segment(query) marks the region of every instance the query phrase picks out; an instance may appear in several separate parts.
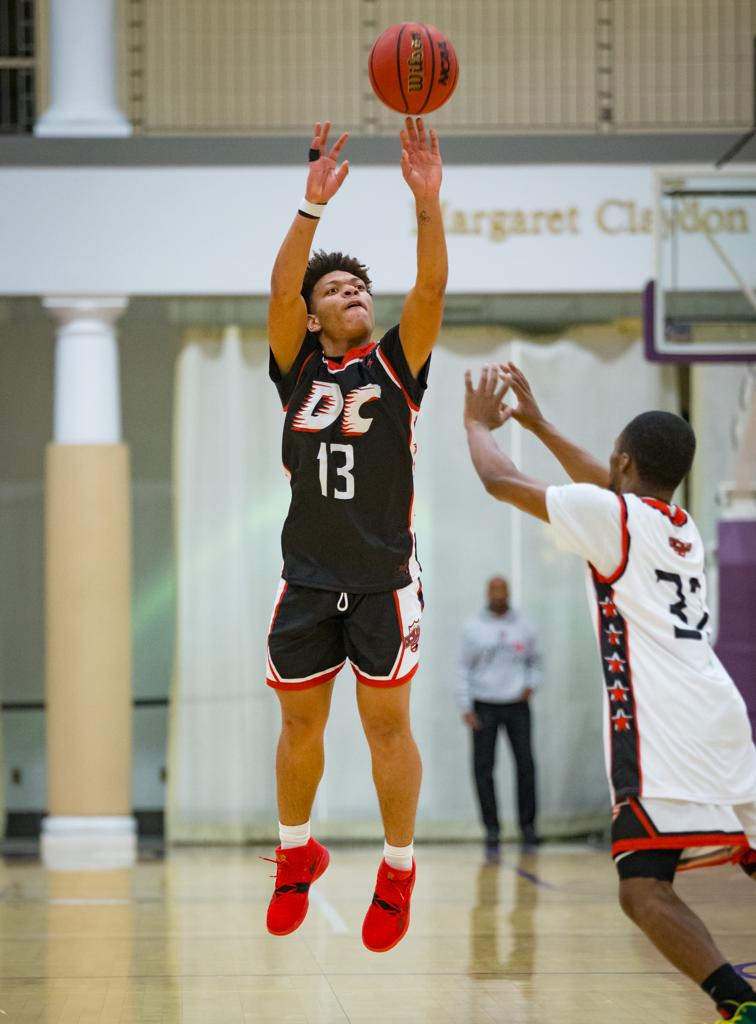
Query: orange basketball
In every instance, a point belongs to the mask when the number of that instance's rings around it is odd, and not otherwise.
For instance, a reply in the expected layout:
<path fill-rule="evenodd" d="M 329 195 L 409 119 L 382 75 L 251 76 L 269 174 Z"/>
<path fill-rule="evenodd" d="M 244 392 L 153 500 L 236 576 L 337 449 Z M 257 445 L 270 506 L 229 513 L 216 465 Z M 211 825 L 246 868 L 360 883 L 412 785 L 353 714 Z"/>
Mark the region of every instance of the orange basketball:
<path fill-rule="evenodd" d="M 375 94 L 385 105 L 402 114 L 415 115 L 426 114 L 439 108 L 450 98 L 457 84 L 459 67 L 457 57 L 451 41 L 435 26 L 413 22 L 407 22 L 390 26 L 377 39 L 371 51 L 368 64 L 370 83 Z"/>

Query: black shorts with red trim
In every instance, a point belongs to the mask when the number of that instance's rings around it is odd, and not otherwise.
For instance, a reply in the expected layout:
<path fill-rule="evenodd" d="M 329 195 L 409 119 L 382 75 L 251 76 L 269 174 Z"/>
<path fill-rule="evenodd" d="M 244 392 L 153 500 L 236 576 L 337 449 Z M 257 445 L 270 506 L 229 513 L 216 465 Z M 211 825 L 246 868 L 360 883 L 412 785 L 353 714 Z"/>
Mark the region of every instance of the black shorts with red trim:
<path fill-rule="evenodd" d="M 396 687 L 408 682 L 418 669 L 422 591 L 417 581 L 397 591 L 363 594 L 341 593 L 304 587 L 282 580 L 279 586 L 268 636 L 267 684 L 279 690 L 298 690 L 314 687 L 336 676 L 348 659 L 359 682 L 376 687 Z"/>
<path fill-rule="evenodd" d="M 682 801 L 630 797 L 615 807 L 611 829 L 612 855 L 621 878 L 640 877 L 653 877 L 671 881 L 676 871 L 740 861 L 748 848 L 749 842 L 733 808 Z"/>

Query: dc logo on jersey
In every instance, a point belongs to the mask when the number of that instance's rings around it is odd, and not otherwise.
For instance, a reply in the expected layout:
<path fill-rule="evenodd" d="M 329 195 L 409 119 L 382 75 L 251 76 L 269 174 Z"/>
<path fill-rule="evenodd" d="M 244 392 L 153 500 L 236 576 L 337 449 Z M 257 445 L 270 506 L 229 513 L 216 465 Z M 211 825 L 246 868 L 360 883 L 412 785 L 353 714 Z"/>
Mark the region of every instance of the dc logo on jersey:
<path fill-rule="evenodd" d="M 361 410 L 364 405 L 380 398 L 382 389 L 376 384 L 370 384 L 354 389 L 348 393 L 345 400 L 338 385 L 334 382 L 315 380 L 312 385 L 309 393 L 293 419 L 292 429 L 301 432 L 317 432 L 325 429 L 337 421 L 343 415 L 341 431 L 346 436 L 356 436 L 364 434 L 370 429 L 373 419 L 361 416 Z"/>

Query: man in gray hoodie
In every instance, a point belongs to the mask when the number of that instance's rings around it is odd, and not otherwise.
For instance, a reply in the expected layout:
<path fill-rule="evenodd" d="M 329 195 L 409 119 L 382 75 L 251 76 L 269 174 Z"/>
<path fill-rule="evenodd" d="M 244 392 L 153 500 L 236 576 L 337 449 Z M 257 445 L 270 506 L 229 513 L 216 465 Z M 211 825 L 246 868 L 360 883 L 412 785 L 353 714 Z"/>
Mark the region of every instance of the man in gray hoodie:
<path fill-rule="evenodd" d="M 474 776 L 482 821 L 486 831 L 486 855 L 489 862 L 498 863 L 500 832 L 495 785 L 493 776 L 497 736 L 501 726 L 506 729 L 516 764 L 518 813 L 523 848 L 533 848 L 540 842 L 535 827 L 536 806 L 535 769 L 531 747 L 530 696 L 542 683 L 540 657 L 533 628 L 510 604 L 508 583 L 502 576 L 494 576 L 487 584 L 487 606 L 467 621 L 463 629 L 456 694 L 458 708 L 472 735 Z"/>

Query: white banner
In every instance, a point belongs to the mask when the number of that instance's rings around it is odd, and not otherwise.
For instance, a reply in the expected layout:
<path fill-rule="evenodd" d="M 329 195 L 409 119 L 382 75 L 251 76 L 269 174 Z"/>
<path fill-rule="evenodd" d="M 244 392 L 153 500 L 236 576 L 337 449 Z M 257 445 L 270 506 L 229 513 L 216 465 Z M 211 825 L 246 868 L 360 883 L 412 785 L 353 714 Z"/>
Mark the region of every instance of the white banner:
<path fill-rule="evenodd" d="M 46 168 L 0 170 L 0 294 L 265 294 L 272 262 L 304 190 L 306 166 L 301 167 L 205 168 Z M 651 167 L 609 165 L 501 167 L 455 166 L 445 168 L 442 195 L 450 258 L 450 293 L 638 291 L 653 274 Z M 316 235 L 316 245 L 352 253 L 369 265 L 377 293 L 405 293 L 415 278 L 415 226 L 413 201 L 397 167 L 355 167 L 329 206 Z M 717 198 L 688 199 L 679 229 L 688 234 L 711 232 L 724 244 L 733 240 L 753 252 L 755 227 L 751 211 L 716 215 Z M 715 286 L 731 287 L 728 277 Z"/>

